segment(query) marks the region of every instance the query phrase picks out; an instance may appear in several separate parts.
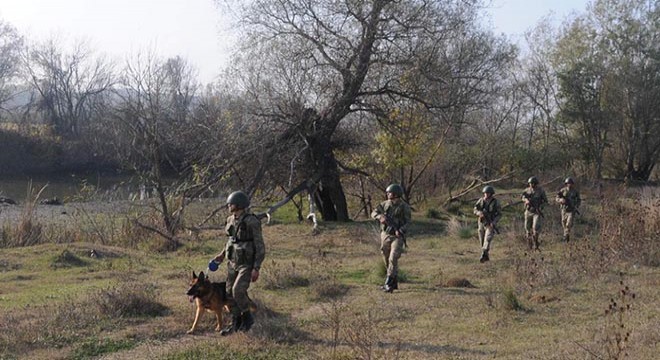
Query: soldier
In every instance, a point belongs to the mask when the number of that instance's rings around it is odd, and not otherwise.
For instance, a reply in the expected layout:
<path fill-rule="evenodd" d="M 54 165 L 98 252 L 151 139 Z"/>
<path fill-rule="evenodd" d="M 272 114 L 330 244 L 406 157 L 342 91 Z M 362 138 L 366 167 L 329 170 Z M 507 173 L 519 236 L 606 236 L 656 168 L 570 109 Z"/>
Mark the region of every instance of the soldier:
<path fill-rule="evenodd" d="M 522 199 L 525 205 L 525 211 L 524 215 L 525 221 L 526 236 L 528 243 L 529 249 L 534 249 L 539 250 L 539 234 L 541 229 L 543 213 L 542 211 L 544 204 L 548 203 L 547 197 L 545 192 L 539 185 L 539 180 L 533 176 L 528 179 L 528 188 L 522 193 Z"/>
<path fill-rule="evenodd" d="M 501 217 L 501 208 L 497 199 L 494 198 L 495 189 L 490 185 L 484 187 L 482 191 L 483 195 L 476 203 L 473 211 L 478 217 L 478 234 L 482 250 L 480 261 L 482 263 L 489 261 L 489 252 L 492 240 L 495 233 L 498 233 L 497 227 L 497 223 Z"/>
<path fill-rule="evenodd" d="M 261 221 L 249 211 L 249 197 L 243 191 L 237 191 L 230 194 L 227 199 L 227 205 L 231 214 L 226 221 L 226 234 L 229 238 L 224 250 L 213 259 L 220 264 L 227 256 L 228 260 L 228 272 L 226 282 L 226 290 L 228 295 L 234 298 L 237 306 L 232 306 L 232 324 L 224 328 L 220 334 L 224 336 L 239 331 L 249 331 L 254 322 L 254 318 L 249 309 L 250 300 L 247 293 L 250 283 L 258 280 L 261 265 L 265 257 L 265 247 L 262 235 Z"/>
<path fill-rule="evenodd" d="M 398 184 L 392 184 L 387 187 L 386 192 L 387 200 L 378 205 L 370 215 L 381 223 L 381 250 L 387 271 L 387 275 L 385 283 L 382 289 L 386 292 L 390 293 L 398 288 L 398 260 L 402 253 L 405 242 L 405 236 L 406 228 L 411 220 L 411 209 L 409 205 L 400 198 L 403 196 L 403 187 Z"/>
<path fill-rule="evenodd" d="M 556 196 L 555 201 L 560 204 L 561 214 L 561 221 L 563 229 L 563 237 L 562 241 L 568 242 L 570 238 L 570 233 L 574 220 L 574 215 L 579 213 L 579 207 L 581 204 L 581 199 L 578 191 L 574 187 L 574 180 L 569 177 L 564 180 L 565 186 L 561 189 L 559 191 Z"/>

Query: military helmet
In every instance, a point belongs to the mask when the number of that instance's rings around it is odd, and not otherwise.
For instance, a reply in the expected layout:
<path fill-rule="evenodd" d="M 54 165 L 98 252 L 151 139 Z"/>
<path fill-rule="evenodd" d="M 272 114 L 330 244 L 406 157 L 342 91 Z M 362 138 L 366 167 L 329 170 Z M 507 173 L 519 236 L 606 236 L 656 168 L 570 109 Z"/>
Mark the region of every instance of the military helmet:
<path fill-rule="evenodd" d="M 574 184 L 574 180 L 570 177 L 567 177 L 564 182 L 566 184 Z"/>
<path fill-rule="evenodd" d="M 241 191 L 235 191 L 228 196 L 226 202 L 229 206 L 229 204 L 233 204 L 237 206 L 238 208 L 245 209 L 249 207 L 250 203 L 248 196 L 243 192 Z"/>
<path fill-rule="evenodd" d="M 495 190 L 493 186 L 488 185 L 484 187 L 483 186 L 482 193 L 486 193 L 493 194 L 495 193 Z"/>
<path fill-rule="evenodd" d="M 539 183 L 538 179 L 534 176 L 533 176 L 529 178 L 528 181 L 529 184 L 533 184 L 535 185 Z"/>
<path fill-rule="evenodd" d="M 402 186 L 398 184 L 392 184 L 387 187 L 386 192 L 392 193 L 398 196 L 398 197 L 402 197 L 404 191 Z"/>

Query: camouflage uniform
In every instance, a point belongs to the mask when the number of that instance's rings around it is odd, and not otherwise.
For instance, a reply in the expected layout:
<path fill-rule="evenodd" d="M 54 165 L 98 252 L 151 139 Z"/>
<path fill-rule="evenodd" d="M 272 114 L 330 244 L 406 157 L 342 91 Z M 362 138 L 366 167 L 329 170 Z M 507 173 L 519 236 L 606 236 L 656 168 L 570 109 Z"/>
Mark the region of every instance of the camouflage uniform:
<path fill-rule="evenodd" d="M 542 224 L 542 213 L 543 205 L 548 203 L 547 197 L 545 191 L 538 185 L 534 187 L 529 186 L 523 193 L 522 199 L 529 198 L 529 204 L 525 206 L 524 218 L 525 223 L 526 235 L 530 249 L 534 248 L 539 249 L 539 236 Z"/>
<path fill-rule="evenodd" d="M 482 262 L 489 260 L 488 253 L 490 249 L 492 240 L 495 233 L 495 227 L 501 216 L 501 208 L 498 200 L 491 196 L 487 199 L 483 197 L 478 200 L 475 205 L 473 211 L 475 215 L 479 216 L 478 223 L 478 234 L 482 250 L 482 256 L 480 260 Z M 493 226 L 485 226 L 490 224 Z"/>
<path fill-rule="evenodd" d="M 265 249 L 260 220 L 253 214 L 249 212 L 250 200 L 247 194 L 242 191 L 235 191 L 227 197 L 227 206 L 231 214 L 226 221 L 226 235 L 230 237 L 225 247 L 212 261 L 220 263 L 227 257 L 228 272 L 226 282 L 226 293 L 235 300 L 236 305 L 230 308 L 232 315 L 232 323 L 221 331 L 221 335 L 225 336 L 238 331 L 249 331 L 255 321 L 250 309 L 250 300 L 247 294 L 250 282 L 258 280 L 260 268 L 265 256 Z"/>
<path fill-rule="evenodd" d="M 577 212 L 581 204 L 581 199 L 578 191 L 571 187 L 565 185 L 558 193 L 555 199 L 556 202 L 560 203 L 561 215 L 561 219 L 563 230 L 563 241 L 569 242 L 570 232 L 574 222 L 574 217 Z M 562 199 L 564 199 L 566 203 L 561 204 Z"/>
<path fill-rule="evenodd" d="M 381 224 L 381 246 L 380 248 L 387 271 L 387 279 L 386 284 L 392 280 L 395 289 L 397 288 L 398 260 L 403 252 L 404 242 L 404 236 L 396 237 L 394 229 L 388 229 L 387 224 Z M 394 227 L 398 228 L 403 235 L 406 229 L 411 220 L 411 209 L 409 205 L 399 198 L 392 200 L 387 200 L 378 205 L 371 214 L 372 218 L 378 220 L 382 214 L 390 217 L 394 223 Z"/>
<path fill-rule="evenodd" d="M 253 269 L 259 270 L 265 257 L 265 247 L 262 235 L 261 221 L 254 215 L 248 212 L 244 212 L 237 218 L 233 215 L 229 216 L 226 221 L 226 233 L 229 238 L 223 252 L 229 260 L 227 264 L 228 268 L 228 273 L 226 283 L 226 290 L 228 294 L 234 298 L 241 313 L 248 311 L 250 302 L 247 293 L 251 280 L 251 274 Z"/>

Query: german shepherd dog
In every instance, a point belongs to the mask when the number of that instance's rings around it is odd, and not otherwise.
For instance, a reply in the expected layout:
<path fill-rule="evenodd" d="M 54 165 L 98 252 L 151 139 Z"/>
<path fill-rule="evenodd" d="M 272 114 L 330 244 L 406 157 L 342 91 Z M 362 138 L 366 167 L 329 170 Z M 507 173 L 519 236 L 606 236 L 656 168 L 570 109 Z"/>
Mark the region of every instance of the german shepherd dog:
<path fill-rule="evenodd" d="M 215 313 L 217 320 L 215 331 L 221 331 L 223 322 L 223 311 L 229 311 L 231 306 L 235 306 L 234 300 L 227 295 L 226 290 L 226 282 L 211 282 L 206 275 L 201 271 L 198 277 L 193 270 L 191 284 L 187 292 L 191 302 L 194 300 L 196 304 L 196 314 L 191 328 L 187 331 L 188 335 L 194 332 L 201 314 L 204 310 Z"/>

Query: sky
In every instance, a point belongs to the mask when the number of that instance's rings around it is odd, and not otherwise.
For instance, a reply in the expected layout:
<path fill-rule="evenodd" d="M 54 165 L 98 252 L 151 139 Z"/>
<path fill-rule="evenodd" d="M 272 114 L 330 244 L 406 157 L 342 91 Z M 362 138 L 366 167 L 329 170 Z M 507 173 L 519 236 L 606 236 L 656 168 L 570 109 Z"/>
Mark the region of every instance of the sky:
<path fill-rule="evenodd" d="M 489 11 L 492 17 L 492 24 L 496 33 L 503 33 L 509 35 L 515 41 L 521 39 L 525 31 L 533 27 L 545 16 L 551 15 L 556 25 L 560 25 L 565 18 L 575 12 L 582 13 L 586 11 L 589 0 L 492 0 Z"/>
<path fill-rule="evenodd" d="M 72 42 L 82 40 L 88 41 L 92 49 L 120 60 L 138 52 L 153 51 L 164 57 L 183 56 L 198 70 L 199 80 L 205 83 L 212 82 L 226 64 L 233 41 L 228 29 L 228 23 L 212 0 L 0 0 L 0 20 L 11 24 L 30 40 L 43 40 L 55 36 L 64 41 Z M 514 41 L 519 41 L 524 31 L 532 27 L 543 17 L 551 13 L 558 23 L 573 11 L 583 12 L 589 0 L 492 0 L 489 11 L 492 26 L 497 34 L 504 33 Z"/>

